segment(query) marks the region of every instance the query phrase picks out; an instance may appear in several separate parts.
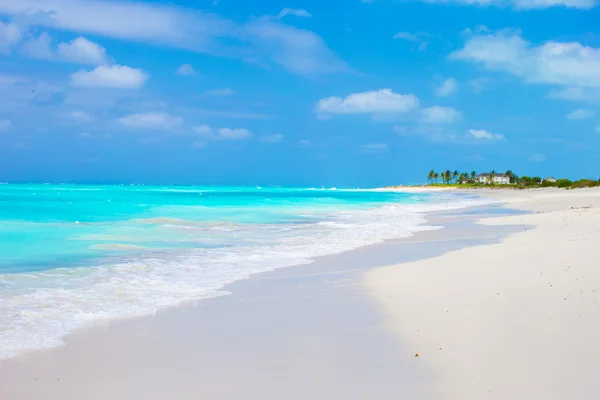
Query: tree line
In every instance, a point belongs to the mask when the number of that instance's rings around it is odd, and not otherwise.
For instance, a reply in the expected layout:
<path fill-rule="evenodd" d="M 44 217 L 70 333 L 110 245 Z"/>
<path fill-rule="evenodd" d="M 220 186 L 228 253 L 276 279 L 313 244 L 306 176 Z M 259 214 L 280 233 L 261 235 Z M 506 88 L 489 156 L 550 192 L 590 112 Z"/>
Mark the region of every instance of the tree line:
<path fill-rule="evenodd" d="M 503 174 L 508 177 L 511 184 L 523 187 L 548 187 L 571 188 L 576 188 L 600 186 L 600 180 L 581 179 L 574 181 L 567 179 L 559 179 L 555 181 L 545 180 L 538 176 L 517 176 L 512 170 L 508 170 Z M 468 184 L 473 185 L 484 184 L 477 179 L 477 174 L 474 170 L 469 173 L 463 172 L 447 170 L 443 172 L 437 172 L 432 170 L 427 174 L 427 179 L 431 184 L 436 183 L 440 180 L 445 184 Z M 485 184 L 493 184 L 496 171 L 493 170 L 487 175 Z"/>
<path fill-rule="evenodd" d="M 444 184 L 448 184 L 452 183 L 459 184 L 473 184 L 478 183 L 477 178 L 477 174 L 474 170 L 469 173 L 463 172 L 447 170 L 443 172 L 438 172 L 431 170 L 428 174 L 427 178 L 430 183 L 437 183 L 440 178 Z M 509 177 L 511 183 L 515 183 L 518 178 L 510 169 L 503 174 Z M 492 170 L 487 178 L 489 183 L 493 183 L 493 178 L 497 171 Z"/>

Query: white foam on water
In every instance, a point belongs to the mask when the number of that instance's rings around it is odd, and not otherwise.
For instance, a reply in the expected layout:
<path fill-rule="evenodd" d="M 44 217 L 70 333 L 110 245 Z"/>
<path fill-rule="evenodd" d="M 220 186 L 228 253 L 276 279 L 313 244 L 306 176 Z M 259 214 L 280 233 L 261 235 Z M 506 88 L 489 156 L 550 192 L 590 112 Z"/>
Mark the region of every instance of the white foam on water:
<path fill-rule="evenodd" d="M 31 350 L 54 347 L 63 344 L 62 338 L 69 333 L 90 323 L 118 318 L 152 315 L 158 310 L 188 301 L 214 297 L 227 294 L 221 290 L 228 283 L 247 278 L 251 275 L 284 267 L 309 263 L 315 257 L 339 253 L 394 238 L 407 237 L 418 231 L 438 229 L 425 224 L 424 212 L 455 209 L 484 204 L 482 200 L 440 196 L 437 203 L 388 205 L 373 209 L 334 212 L 319 222 L 302 224 L 255 225 L 250 228 L 243 225 L 228 224 L 232 238 L 244 234 L 244 240 L 228 247 L 198 249 L 139 256 L 101 265 L 75 268 L 60 268 L 36 273 L 0 275 L 0 286 L 4 289 L 0 295 L 0 358 L 12 357 Z"/>

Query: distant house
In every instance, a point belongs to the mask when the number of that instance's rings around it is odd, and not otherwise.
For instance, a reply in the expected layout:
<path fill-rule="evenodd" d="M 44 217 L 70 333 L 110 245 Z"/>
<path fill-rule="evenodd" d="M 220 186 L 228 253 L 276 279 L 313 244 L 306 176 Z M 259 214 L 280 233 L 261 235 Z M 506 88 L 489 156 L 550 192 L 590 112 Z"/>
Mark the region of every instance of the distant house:
<path fill-rule="evenodd" d="M 543 179 L 542 183 L 546 182 L 555 183 L 556 183 L 556 179 L 553 177 L 548 177 L 544 179 Z"/>
<path fill-rule="evenodd" d="M 510 176 L 505 174 L 495 174 L 483 173 L 478 175 L 476 179 L 478 183 L 489 184 L 490 180 L 495 184 L 510 184 Z"/>

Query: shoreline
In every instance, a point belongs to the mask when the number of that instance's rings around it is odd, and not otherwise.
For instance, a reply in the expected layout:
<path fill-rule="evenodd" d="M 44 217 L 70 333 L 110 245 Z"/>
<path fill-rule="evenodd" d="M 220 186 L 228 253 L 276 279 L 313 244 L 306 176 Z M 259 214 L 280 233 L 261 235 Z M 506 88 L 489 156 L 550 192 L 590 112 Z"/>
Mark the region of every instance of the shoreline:
<path fill-rule="evenodd" d="M 329 364 L 332 369 L 313 373 L 330 374 L 330 381 L 317 383 L 314 388 L 337 394 L 345 392 L 333 376 L 344 371 L 348 379 L 358 370 L 372 376 L 344 395 L 349 398 L 364 398 L 378 387 L 384 399 L 387 393 L 402 391 L 414 398 L 424 398 L 421 393 L 425 373 L 414 367 L 413 361 L 397 357 L 400 343 L 379 328 L 383 323 L 373 301 L 365 293 L 361 283 L 362 271 L 376 266 L 404 262 L 463 246 L 498 240 L 500 231 L 496 228 L 470 227 L 467 223 L 477 217 L 464 210 L 431 213 L 426 224 L 431 225 L 443 220 L 444 230 L 418 232 L 411 237 L 364 247 L 344 253 L 319 258 L 311 264 L 279 269 L 236 282 L 224 288 L 232 294 L 159 311 L 155 317 L 142 317 L 99 324 L 74 332 L 65 338 L 66 346 L 32 352 L 19 357 L 0 361 L 0 393 L 2 398 L 89 398 L 88 388 L 93 387 L 99 398 L 127 398 L 123 395 L 149 398 L 182 379 L 190 380 L 179 384 L 191 395 L 206 395 L 182 369 L 182 363 L 193 370 L 201 370 L 214 381 L 224 380 L 232 372 L 214 367 L 227 359 L 231 365 L 244 365 L 234 376 L 253 375 L 257 380 L 266 379 L 265 373 L 278 374 L 271 364 L 265 365 L 262 353 L 255 350 L 256 346 L 269 354 L 271 346 L 280 349 L 269 361 L 279 363 L 281 353 L 290 359 L 296 373 L 284 372 L 285 380 L 291 385 L 318 380 L 311 371 L 315 362 Z M 249 382 L 231 387 L 223 381 L 220 387 L 229 389 L 211 393 L 212 398 L 238 398 L 231 394 L 241 387 L 246 387 L 247 398 L 261 398 L 269 389 L 253 387 Z M 148 364 L 148 354 L 162 360 L 162 375 L 131 371 Z M 129 383 L 107 384 L 117 379 L 119 374 L 131 375 Z M 284 388 L 276 387 L 270 392 L 274 398 L 281 398 Z M 223 334 L 229 344 L 242 343 L 241 347 L 223 348 Z M 316 349 L 337 349 L 326 353 L 327 357 L 314 353 Z M 336 331 L 348 338 L 340 344 L 338 335 L 331 337 Z M 364 348 L 377 355 L 376 360 L 371 353 L 363 354 L 357 348 Z M 157 382 L 144 387 L 137 379 L 143 377 L 145 382 Z M 185 335 L 193 331 L 199 336 L 194 338 Z M 48 371 L 57 376 L 49 380 Z M 267 344 L 262 341 L 268 338 L 273 341 Z M 206 389 L 213 386 L 206 380 Z M 407 377 L 398 382 L 397 376 Z M 174 371 L 184 376 L 173 376 Z"/>
<path fill-rule="evenodd" d="M 427 395 L 437 399 L 567 399 L 600 399 L 600 391 L 595 374 L 600 368 L 600 347 L 597 343 L 600 324 L 600 273 L 597 267 L 597 251 L 600 241 L 600 189 L 582 189 L 577 191 L 491 191 L 485 195 L 504 201 L 505 207 L 527 210 L 529 214 L 483 219 L 476 224 L 496 227 L 515 224 L 533 227 L 506 237 L 499 243 L 464 248 L 424 260 L 373 269 L 365 273 L 363 282 L 385 315 L 387 329 L 409 348 L 405 357 L 413 357 L 434 376 L 428 387 Z"/>
<path fill-rule="evenodd" d="M 445 202 L 435 201 L 423 203 L 398 203 L 398 207 L 386 207 L 392 203 L 359 211 L 349 217 L 341 217 L 341 227 L 349 227 L 337 230 L 337 235 L 313 236 L 320 237 L 321 243 L 306 241 L 308 245 L 300 248 L 290 254 L 283 252 L 285 246 L 271 246 L 259 260 L 249 251 L 249 258 L 238 260 L 246 267 L 228 271 L 228 262 L 217 271 L 211 263 L 197 264 L 192 254 L 189 265 L 178 263 L 168 271 L 150 267 L 148 274 L 136 275 L 136 271 L 142 268 L 144 260 L 120 263 L 108 259 L 108 266 L 115 266 L 118 274 L 108 281 L 109 285 L 103 288 L 103 271 L 90 268 L 81 271 L 90 273 L 84 277 L 93 285 L 89 296 L 85 293 L 75 294 L 76 298 L 69 297 L 71 291 L 47 290 L 38 298 L 30 293 L 5 303 L 9 311 L 5 330 L 0 330 L 3 346 L 0 359 L 7 359 L 31 352 L 60 346 L 64 337 L 93 324 L 146 316 L 168 308 L 184 306 L 188 303 L 228 294 L 224 286 L 241 279 L 247 279 L 259 273 L 311 263 L 324 255 L 333 255 L 399 237 L 410 236 L 416 232 L 435 228 L 428 225 L 424 215 L 430 212 L 458 209 L 466 209 L 482 202 L 467 196 L 444 196 Z M 31 304 L 26 318 L 20 318 L 21 303 Z M 107 300 L 86 302 L 88 297 L 98 297 L 98 293 L 107 294 Z M 145 301 L 147 296 L 138 296 L 145 291 L 155 297 Z M 164 258 L 160 260 L 170 265 L 170 260 Z M 57 276 L 61 279 L 62 272 L 58 269 Z M 188 285 L 188 279 L 197 282 Z M 65 284 L 62 280 L 58 288 Z M 96 307 L 101 303 L 104 308 Z M 150 257 L 151 265 L 155 261 Z M 363 217 L 369 213 L 369 218 Z"/>
<path fill-rule="evenodd" d="M 503 284 L 503 291 L 485 285 L 485 276 L 472 269 L 465 275 L 460 265 L 481 258 L 494 261 L 503 256 L 491 251 L 540 230 L 539 225 L 557 213 L 589 215 L 600 206 L 599 190 L 561 191 L 482 191 L 475 192 L 495 201 L 494 205 L 426 213 L 426 225 L 440 225 L 444 229 L 417 232 L 410 237 L 367 246 L 339 254 L 319 257 L 313 263 L 257 274 L 222 288 L 232 295 L 205 299 L 158 311 L 155 316 L 139 317 L 89 326 L 66 336 L 64 346 L 27 353 L 19 357 L 0 360 L 0 397 L 8 399 L 130 399 L 198 398 L 227 399 L 383 398 L 441 399 L 518 398 L 565 398 L 565 388 L 556 387 L 560 377 L 543 375 L 549 366 L 557 366 L 542 353 L 553 348 L 547 342 L 541 351 L 530 337 L 511 336 L 510 343 L 496 337 L 504 328 L 493 324 L 510 319 L 524 309 L 530 314 L 518 317 L 519 327 L 528 327 L 530 315 L 537 310 L 525 307 L 533 293 L 530 288 L 505 310 L 487 309 L 512 285 L 526 283 L 524 269 Z M 492 331 L 482 331 L 478 342 L 468 334 L 480 331 L 476 319 L 464 317 L 457 326 L 439 325 L 448 318 L 430 307 L 434 300 L 453 307 L 449 315 L 460 315 L 457 311 L 476 304 Z M 597 367 L 581 349 L 570 347 L 574 355 L 591 363 L 571 381 L 581 386 L 575 398 L 592 399 L 591 372 Z M 494 361 L 493 356 L 509 354 L 518 347 L 520 358 L 499 362 L 491 371 L 477 365 L 479 353 Z M 548 379 L 553 382 L 548 392 L 536 390 L 507 373 L 514 370 L 539 386 Z M 440 262 L 453 268 L 423 276 L 409 275 L 436 269 L 415 267 Z M 473 299 L 462 294 L 469 283 L 482 290 Z M 447 298 L 438 296 L 448 286 L 461 289 Z M 583 328 L 577 324 L 577 332 L 586 332 L 600 327 L 594 324 Z M 566 210 L 556 211 L 556 202 L 569 201 Z M 428 287 L 442 276 L 449 285 Z M 543 361 L 530 366 L 532 350 Z M 584 349 L 593 356 L 599 356 L 597 346 Z M 590 339 L 578 338 L 578 343 L 589 346 Z M 492 385 L 491 378 L 498 378 L 500 387 Z M 432 341 L 440 355 L 432 355 Z M 462 302 L 455 310 L 453 300 Z M 464 342 L 466 347 L 452 347 Z M 536 324 L 534 332 L 541 334 Z"/>

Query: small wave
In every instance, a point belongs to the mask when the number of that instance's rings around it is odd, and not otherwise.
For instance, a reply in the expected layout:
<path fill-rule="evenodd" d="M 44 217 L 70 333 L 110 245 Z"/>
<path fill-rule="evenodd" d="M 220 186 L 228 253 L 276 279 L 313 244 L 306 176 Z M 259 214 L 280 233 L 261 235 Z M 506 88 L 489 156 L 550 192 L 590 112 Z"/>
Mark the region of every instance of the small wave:
<path fill-rule="evenodd" d="M 14 356 L 30 350 L 60 345 L 65 335 L 90 323 L 103 320 L 150 315 L 163 308 L 174 306 L 188 301 L 224 295 L 222 288 L 229 283 L 246 278 L 253 274 L 270 271 L 278 268 L 309 263 L 316 257 L 343 252 L 389 239 L 407 237 L 418 231 L 438 229 L 425 224 L 424 212 L 462 208 L 483 203 L 475 199 L 446 195 L 432 198 L 432 203 L 408 204 L 392 204 L 365 210 L 333 210 L 311 223 L 297 224 L 234 224 L 214 225 L 216 229 L 227 227 L 236 232 L 226 234 L 229 242 L 217 247 L 186 249 L 142 253 L 132 252 L 130 256 L 108 260 L 102 265 L 73 268 L 59 268 L 37 273 L 0 275 L 1 286 L 10 288 L 0 298 L 0 358 Z M 140 246 L 113 243 L 102 245 L 123 250 L 140 250 Z M 161 217 L 149 220 L 171 223 L 181 220 Z"/>

